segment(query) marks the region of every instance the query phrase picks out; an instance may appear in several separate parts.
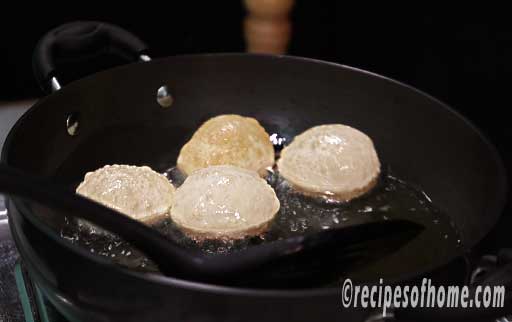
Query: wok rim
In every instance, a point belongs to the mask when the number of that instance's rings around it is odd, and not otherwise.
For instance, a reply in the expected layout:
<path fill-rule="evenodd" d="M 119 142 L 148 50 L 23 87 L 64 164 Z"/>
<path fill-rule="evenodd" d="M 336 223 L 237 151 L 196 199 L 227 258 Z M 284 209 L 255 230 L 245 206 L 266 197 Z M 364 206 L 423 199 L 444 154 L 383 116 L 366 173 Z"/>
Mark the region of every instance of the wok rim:
<path fill-rule="evenodd" d="M 478 136 L 489 150 L 489 155 L 496 165 L 500 182 L 497 188 L 499 195 L 494 205 L 500 213 L 489 230 L 484 233 L 480 239 L 468 242 L 453 256 L 448 258 L 436 265 L 430 265 L 422 270 L 408 273 L 395 278 L 386 280 L 387 286 L 399 282 L 408 281 L 422 276 L 426 276 L 433 271 L 446 266 L 474 247 L 484 239 L 496 225 L 503 214 L 509 190 L 507 171 L 500 153 L 497 148 L 482 130 L 466 117 L 446 103 L 419 89 L 395 79 L 373 72 L 339 63 L 304 57 L 288 55 L 279 55 L 256 53 L 208 53 L 206 54 L 187 54 L 157 58 L 147 62 L 137 62 L 123 65 L 97 72 L 80 79 L 71 82 L 58 91 L 45 96 L 32 105 L 16 122 L 7 135 L 1 153 L 0 162 L 9 165 L 7 161 L 13 138 L 22 127 L 25 119 L 51 97 L 57 97 L 65 94 L 67 88 L 73 86 L 79 86 L 83 80 L 95 78 L 102 74 L 111 73 L 140 64 L 155 64 L 172 59 L 184 59 L 200 57 L 207 58 L 217 58 L 244 57 L 254 59 L 285 59 L 289 61 L 322 65 L 356 72 L 403 87 L 435 103 L 449 112 L 462 122 Z M 187 280 L 154 273 L 147 273 L 139 272 L 120 266 L 106 259 L 90 253 L 78 246 L 65 241 L 47 227 L 36 228 L 61 245 L 76 253 L 86 260 L 92 261 L 100 265 L 105 265 L 119 273 L 126 274 L 138 279 L 171 287 L 179 287 L 197 291 L 221 294 L 239 295 L 263 297 L 294 297 L 329 296 L 341 294 L 341 287 L 298 289 L 263 289 L 227 286 Z M 33 224 L 38 220 L 31 215 L 24 214 L 16 207 L 19 214 Z M 14 207 L 16 203 L 10 196 L 6 194 L 10 207 Z M 17 232 L 10 226 L 14 236 Z"/>

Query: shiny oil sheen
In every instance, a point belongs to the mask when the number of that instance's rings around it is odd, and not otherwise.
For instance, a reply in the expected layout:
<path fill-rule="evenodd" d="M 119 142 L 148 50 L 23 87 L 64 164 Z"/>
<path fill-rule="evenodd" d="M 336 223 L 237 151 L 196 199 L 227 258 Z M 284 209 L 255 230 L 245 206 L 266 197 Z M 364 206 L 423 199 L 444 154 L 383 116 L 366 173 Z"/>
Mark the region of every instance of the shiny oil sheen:
<path fill-rule="evenodd" d="M 210 240 L 198 242 L 187 237 L 168 219 L 161 221 L 153 226 L 159 232 L 187 248 L 197 248 L 206 253 L 216 253 L 231 252 L 258 244 L 295 236 L 343 226 L 367 216 L 380 216 L 385 219 L 394 218 L 406 218 L 422 224 L 427 228 L 409 245 L 417 251 L 411 253 L 407 261 L 414 261 L 415 265 L 427 265 L 435 257 L 449 257 L 451 253 L 462 245 L 462 240 L 450 220 L 432 202 L 426 193 L 410 184 L 401 180 L 385 170 L 375 188 L 366 195 L 346 203 L 335 202 L 326 198 L 313 198 L 305 196 L 294 190 L 278 172 L 270 170 L 266 180 L 275 190 L 281 205 L 279 212 L 267 231 L 260 235 L 239 240 Z M 116 263 L 137 270 L 158 272 L 158 268 L 140 252 L 116 236 L 99 233 L 89 226 L 68 221 L 61 231 L 61 237 L 88 249 L 91 253 L 110 258 Z M 400 258 L 395 258 L 393 253 L 372 265 L 358 268 L 346 274 L 362 279 L 378 274 L 383 278 L 391 278 L 399 274 L 407 272 L 408 267 L 400 264 L 404 262 L 402 253 Z M 177 187 L 183 183 L 184 175 L 174 167 L 164 173 Z M 337 278 L 325 285 L 327 286 L 337 282 Z M 422 256 L 416 256 L 416 252 L 422 252 Z"/>

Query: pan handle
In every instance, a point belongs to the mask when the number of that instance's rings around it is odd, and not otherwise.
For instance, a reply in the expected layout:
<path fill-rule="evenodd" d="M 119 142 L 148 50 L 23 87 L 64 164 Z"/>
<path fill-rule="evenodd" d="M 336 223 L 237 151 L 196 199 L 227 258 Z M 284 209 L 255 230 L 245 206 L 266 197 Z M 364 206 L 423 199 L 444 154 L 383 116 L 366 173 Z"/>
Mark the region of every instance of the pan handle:
<path fill-rule="evenodd" d="M 496 287 L 504 286 L 503 302 L 503 306 L 498 307 L 480 308 L 472 307 L 460 308 L 401 308 L 393 310 L 393 316 L 396 321 L 452 321 L 450 322 L 462 321 L 466 322 L 473 321 L 501 321 L 501 317 L 510 315 L 512 311 L 512 249 L 501 249 L 496 256 L 490 255 L 484 256 L 473 272 L 471 278 L 468 299 L 474 299 L 476 292 L 481 294 L 485 286 Z M 481 287 L 480 292 L 478 290 L 479 285 Z"/>
<path fill-rule="evenodd" d="M 129 61 L 141 60 L 146 61 L 150 60 L 146 54 L 147 46 L 143 41 L 133 34 L 115 25 L 107 23 L 94 21 L 77 21 L 62 25 L 56 28 L 51 30 L 43 36 L 36 46 L 33 55 L 33 70 L 37 81 L 45 92 L 57 91 L 61 87 L 57 79 L 56 67 L 59 60 L 68 61 L 72 58 L 73 60 L 78 62 L 90 59 L 105 54 L 113 54 Z"/>

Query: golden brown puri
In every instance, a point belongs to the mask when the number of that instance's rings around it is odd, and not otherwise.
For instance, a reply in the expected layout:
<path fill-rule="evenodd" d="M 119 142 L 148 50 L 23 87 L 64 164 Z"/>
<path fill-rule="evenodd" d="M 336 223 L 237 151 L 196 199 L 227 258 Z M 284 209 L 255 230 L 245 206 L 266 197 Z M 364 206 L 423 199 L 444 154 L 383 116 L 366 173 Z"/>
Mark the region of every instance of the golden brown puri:
<path fill-rule="evenodd" d="M 266 173 L 266 168 L 274 166 L 274 149 L 268 134 L 258 121 L 253 118 L 236 115 L 221 115 L 212 118 L 207 121 L 194 133 L 192 137 L 182 148 L 177 160 L 177 165 L 179 169 L 188 175 L 195 170 L 214 165 L 232 165 L 250 170 L 256 171 L 263 177 Z"/>

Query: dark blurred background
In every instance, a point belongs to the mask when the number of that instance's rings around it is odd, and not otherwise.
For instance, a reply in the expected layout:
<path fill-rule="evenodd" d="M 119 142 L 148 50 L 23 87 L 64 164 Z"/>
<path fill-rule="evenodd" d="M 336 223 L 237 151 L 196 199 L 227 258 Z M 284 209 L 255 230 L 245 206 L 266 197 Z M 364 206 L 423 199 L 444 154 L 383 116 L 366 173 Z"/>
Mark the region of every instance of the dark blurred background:
<path fill-rule="evenodd" d="M 454 14 L 443 10 L 434 13 L 416 9 L 405 14 L 399 10 L 387 10 L 359 11 L 347 8 L 343 1 L 313 1 L 297 0 L 291 13 L 292 31 L 288 54 L 310 57 L 337 62 L 373 71 L 413 85 L 452 105 L 480 126 L 501 146 L 512 138 L 512 131 L 508 123 L 508 111 L 511 101 L 509 94 L 509 76 L 512 70 L 512 27 L 506 11 L 463 13 Z M 43 95 L 33 79 L 31 67 L 31 55 L 37 40 L 48 30 L 62 23 L 79 19 L 108 21 L 119 25 L 135 33 L 148 43 L 153 57 L 188 53 L 244 51 L 243 21 L 245 14 L 243 1 L 169 1 L 164 5 L 133 3 L 110 9 L 100 9 L 78 4 L 72 9 L 31 9 L 31 16 L 4 12 L 0 26 L 1 45 L 0 56 L 0 101 L 12 100 Z"/>

